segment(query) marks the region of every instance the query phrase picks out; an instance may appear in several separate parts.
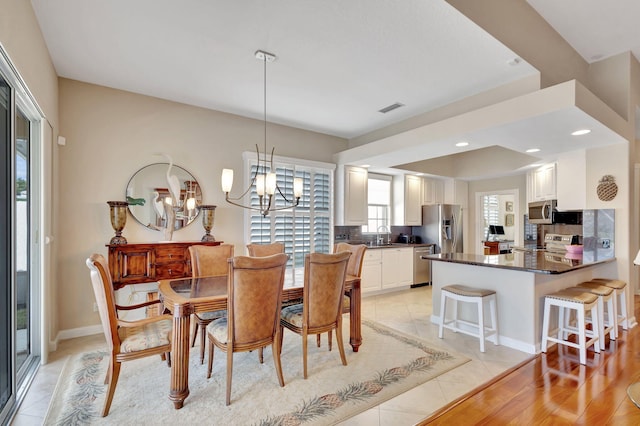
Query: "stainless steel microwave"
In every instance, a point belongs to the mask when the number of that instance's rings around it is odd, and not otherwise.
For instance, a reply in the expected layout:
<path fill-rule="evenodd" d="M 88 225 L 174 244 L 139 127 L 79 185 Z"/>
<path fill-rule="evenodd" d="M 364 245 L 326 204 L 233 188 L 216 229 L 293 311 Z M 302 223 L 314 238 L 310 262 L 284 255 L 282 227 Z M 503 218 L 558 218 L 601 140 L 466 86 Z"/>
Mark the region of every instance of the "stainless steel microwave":
<path fill-rule="evenodd" d="M 531 202 L 528 209 L 529 223 L 538 224 L 571 224 L 582 225 L 582 211 L 557 211 L 557 200 L 547 200 L 545 201 Z"/>
<path fill-rule="evenodd" d="M 528 206 L 528 219 L 530 223 L 537 224 L 553 224 L 553 214 L 556 209 L 556 200 L 547 200 L 543 201 L 530 202 Z"/>

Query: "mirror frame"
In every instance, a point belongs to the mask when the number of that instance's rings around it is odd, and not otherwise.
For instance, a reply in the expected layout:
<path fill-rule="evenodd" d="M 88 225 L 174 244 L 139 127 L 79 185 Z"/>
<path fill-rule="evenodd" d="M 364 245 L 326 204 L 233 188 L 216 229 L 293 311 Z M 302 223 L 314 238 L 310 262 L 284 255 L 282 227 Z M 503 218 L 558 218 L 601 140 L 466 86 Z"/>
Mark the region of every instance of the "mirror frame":
<path fill-rule="evenodd" d="M 159 217 L 158 209 L 163 205 L 164 198 L 169 196 L 168 183 L 166 175 L 169 163 L 153 163 L 141 168 L 132 175 L 128 182 L 125 192 L 126 199 L 129 203 L 128 209 L 130 214 L 138 223 L 147 228 L 154 230 L 163 231 L 165 227 L 165 217 Z M 200 213 L 199 208 L 202 203 L 201 185 L 189 171 L 182 167 L 173 164 L 170 175 L 175 175 L 179 180 L 182 194 L 178 209 L 176 213 L 175 230 L 180 229 L 194 222 Z M 184 198 L 189 191 L 194 191 L 196 207 L 189 213 Z M 157 200 L 160 204 L 156 206 L 156 191 L 158 195 Z"/>

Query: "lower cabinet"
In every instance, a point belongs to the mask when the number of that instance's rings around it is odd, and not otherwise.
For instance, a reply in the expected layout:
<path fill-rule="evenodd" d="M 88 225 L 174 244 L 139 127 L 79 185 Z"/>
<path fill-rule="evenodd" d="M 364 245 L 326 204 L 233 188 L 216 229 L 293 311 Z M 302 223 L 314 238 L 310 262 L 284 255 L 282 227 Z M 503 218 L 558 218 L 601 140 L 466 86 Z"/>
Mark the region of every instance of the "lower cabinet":
<path fill-rule="evenodd" d="M 413 281 L 413 248 L 387 248 L 382 250 L 382 289 L 411 285 Z"/>
<path fill-rule="evenodd" d="M 361 284 L 361 291 L 364 292 L 380 290 L 382 281 L 382 263 L 381 249 L 377 249 L 375 250 L 367 250 L 364 257 L 362 269 Z"/>
<path fill-rule="evenodd" d="M 392 248 L 370 249 L 365 252 L 365 257 L 363 262 L 361 288 L 364 293 L 393 288 L 398 287 L 405 287 L 411 285 L 413 281 L 413 248 Z"/>

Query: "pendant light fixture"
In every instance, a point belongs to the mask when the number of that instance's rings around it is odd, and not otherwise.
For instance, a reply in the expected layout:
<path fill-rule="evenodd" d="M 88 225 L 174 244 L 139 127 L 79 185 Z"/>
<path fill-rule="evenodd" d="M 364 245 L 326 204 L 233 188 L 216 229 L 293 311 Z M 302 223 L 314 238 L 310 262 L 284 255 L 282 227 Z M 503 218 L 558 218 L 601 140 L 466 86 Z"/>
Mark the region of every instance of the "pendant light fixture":
<path fill-rule="evenodd" d="M 264 73 L 264 95 L 263 100 L 264 120 L 264 151 L 262 156 L 256 143 L 257 165 L 255 171 L 252 175 L 251 181 L 248 187 L 243 194 L 236 198 L 230 197 L 230 193 L 233 183 L 233 175 L 234 173 L 232 169 L 223 169 L 221 179 L 222 189 L 225 194 L 225 200 L 229 203 L 236 206 L 244 208 L 258 211 L 265 217 L 272 211 L 288 209 L 298 206 L 300 198 L 302 194 L 303 184 L 302 179 L 298 178 L 294 178 L 294 196 L 295 200 L 289 200 L 281 190 L 277 183 L 275 169 L 273 163 L 273 157 L 275 148 L 272 148 L 269 160 L 267 160 L 267 111 L 266 74 L 267 62 L 272 62 L 276 60 L 276 55 L 260 50 L 255 52 L 255 58 L 263 61 Z M 259 206 L 244 205 L 239 202 L 254 186 L 259 199 Z M 275 202 L 275 198 L 279 194 L 285 202 L 284 206 L 276 207 Z"/>

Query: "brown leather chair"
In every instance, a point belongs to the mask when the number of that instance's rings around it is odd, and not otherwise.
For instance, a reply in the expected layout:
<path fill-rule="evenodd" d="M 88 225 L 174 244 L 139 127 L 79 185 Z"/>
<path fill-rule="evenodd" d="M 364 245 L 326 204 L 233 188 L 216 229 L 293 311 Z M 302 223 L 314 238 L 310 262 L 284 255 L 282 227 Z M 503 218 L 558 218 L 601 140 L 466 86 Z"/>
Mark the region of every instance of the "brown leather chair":
<path fill-rule="evenodd" d="M 283 253 L 285 248 L 283 243 L 275 242 L 276 243 L 264 244 L 247 244 L 248 255 L 258 257 L 269 256 L 274 254 Z"/>
<path fill-rule="evenodd" d="M 342 336 L 342 307 L 348 261 L 351 255 L 350 251 L 332 254 L 312 253 L 305 256 L 303 303 L 282 308 L 280 325 L 282 329 L 286 328 L 302 336 L 304 378 L 307 379 L 307 338 L 309 334 L 318 334 L 335 329 L 341 358 L 343 365 L 347 365 Z"/>
<path fill-rule="evenodd" d="M 226 275 L 228 272 L 228 260 L 234 256 L 234 246 L 230 244 L 221 244 L 217 246 L 194 245 L 189 246 L 189 250 L 193 277 Z M 200 360 L 202 365 L 204 363 L 205 341 L 205 330 L 207 325 L 215 319 L 226 316 L 226 310 L 218 310 L 220 311 L 204 312 L 194 314 L 195 319 L 192 334 L 191 346 L 194 347 L 198 331 L 200 331 Z"/>
<path fill-rule="evenodd" d="M 227 317 L 217 319 L 211 322 L 206 328 L 209 344 L 209 350 L 207 378 L 211 378 L 214 350 L 214 345 L 227 353 L 227 372 L 226 405 L 230 404 L 233 362 L 233 353 L 260 349 L 271 344 L 277 374 L 280 385 L 284 386 L 279 346 L 281 330 L 279 324 L 283 284 L 288 256 L 283 253 L 265 257 L 254 257 L 238 256 L 229 260 Z"/>
<path fill-rule="evenodd" d="M 118 311 L 138 309 L 154 304 L 160 303 L 158 299 L 135 305 L 121 306 L 116 304 L 113 284 L 106 259 L 101 254 L 93 254 L 85 261 L 88 266 L 105 337 L 111 353 L 109 368 L 104 383 L 108 385 L 102 416 L 104 417 L 108 415 L 118 380 L 122 362 L 159 354 L 170 363 L 171 344 L 170 340 L 173 321 L 171 315 L 160 315 L 135 321 L 126 321 L 118 319 Z M 168 372 L 167 381 L 171 378 Z"/>

